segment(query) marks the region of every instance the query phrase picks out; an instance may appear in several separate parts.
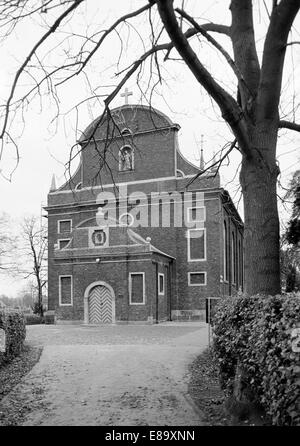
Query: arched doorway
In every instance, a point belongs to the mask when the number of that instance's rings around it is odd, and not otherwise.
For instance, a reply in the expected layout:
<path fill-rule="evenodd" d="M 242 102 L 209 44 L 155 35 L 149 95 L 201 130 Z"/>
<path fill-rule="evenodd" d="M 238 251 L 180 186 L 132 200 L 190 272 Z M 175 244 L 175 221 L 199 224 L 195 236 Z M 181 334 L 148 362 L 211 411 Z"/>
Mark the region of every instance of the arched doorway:
<path fill-rule="evenodd" d="M 115 295 L 112 287 L 108 284 L 102 281 L 98 281 L 93 283 L 87 287 L 85 291 L 84 300 L 84 319 L 85 323 L 96 324 L 110 324 L 115 322 Z"/>

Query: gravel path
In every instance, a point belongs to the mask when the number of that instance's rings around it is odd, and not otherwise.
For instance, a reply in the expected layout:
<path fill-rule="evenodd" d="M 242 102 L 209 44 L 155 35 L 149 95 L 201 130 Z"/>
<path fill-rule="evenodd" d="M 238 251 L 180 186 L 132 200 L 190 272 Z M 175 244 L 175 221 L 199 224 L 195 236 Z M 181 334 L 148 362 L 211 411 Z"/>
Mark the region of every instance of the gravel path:
<path fill-rule="evenodd" d="M 127 325 L 103 326 L 28 326 L 27 340 L 34 345 L 43 345 L 44 349 L 39 362 L 14 390 L 1 401 L 0 411 L 8 411 L 16 405 L 24 415 L 21 424 L 26 426 L 47 425 L 100 425 L 104 426 L 143 425 L 161 426 L 184 425 L 195 426 L 204 424 L 202 415 L 187 394 L 188 374 L 188 366 L 193 360 L 207 345 L 207 326 L 203 323 L 167 323 L 153 326 Z"/>

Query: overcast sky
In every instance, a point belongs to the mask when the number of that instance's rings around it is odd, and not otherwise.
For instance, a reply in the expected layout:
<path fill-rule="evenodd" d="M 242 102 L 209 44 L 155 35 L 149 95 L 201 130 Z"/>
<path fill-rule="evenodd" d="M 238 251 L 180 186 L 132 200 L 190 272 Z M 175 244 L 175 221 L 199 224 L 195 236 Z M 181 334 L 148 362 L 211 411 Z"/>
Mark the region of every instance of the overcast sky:
<path fill-rule="evenodd" d="M 68 159 L 70 148 L 90 121 L 100 115 L 103 107 L 102 99 L 81 105 L 78 110 L 78 116 L 74 110 L 68 113 L 75 105 L 89 95 L 87 84 L 84 78 L 76 78 L 70 84 L 66 84 L 58 90 L 60 101 L 60 118 L 50 123 L 57 111 L 55 105 L 45 97 L 42 101 L 36 99 L 31 101 L 24 115 L 25 123 L 24 131 L 20 115 L 16 117 L 13 129 L 14 135 L 20 134 L 18 141 L 20 157 L 19 164 L 10 181 L 7 180 L 15 163 L 15 154 L 11 145 L 0 162 L 0 211 L 5 211 L 13 218 L 15 228 L 24 214 L 33 214 L 40 215 L 42 205 L 46 203 L 52 175 L 56 174 L 57 184 L 61 185 L 65 180 L 65 164 Z M 197 164 L 199 160 L 200 143 L 202 133 L 204 141 L 204 156 L 207 161 L 211 159 L 214 151 L 220 150 L 225 141 L 232 140 L 230 132 L 219 116 L 218 111 L 183 64 L 169 61 L 161 68 L 165 83 L 158 88 L 158 93 L 152 97 L 152 105 L 165 113 L 175 122 L 180 124 L 179 140 L 182 153 L 191 161 Z M 143 36 L 143 42 L 133 30 L 126 37 L 130 43 L 123 53 L 119 67 L 116 66 L 116 58 L 120 50 L 120 39 L 115 35 L 111 37 L 87 70 L 92 84 L 102 94 L 108 94 L 117 83 L 114 73 L 124 68 L 142 54 L 143 46 L 149 48 L 149 31 L 146 17 L 133 22 Z M 39 35 L 45 32 L 46 22 L 41 27 L 37 20 L 27 20 L 23 25 L 16 29 L 10 38 L 2 43 L 0 49 L 1 62 L 0 73 L 0 100 L 2 104 L 7 97 L 15 71 L 29 51 Z M 109 1 L 89 0 L 73 20 L 61 29 L 65 32 L 85 33 L 89 22 L 89 31 L 106 28 L 121 14 L 139 8 L 143 2 L 137 1 L 128 2 L 113 0 Z M 282 181 L 285 185 L 299 162 L 298 152 L 300 137 L 298 133 L 285 131 L 280 133 L 278 144 L 278 159 L 282 174 Z M 229 2 L 223 1 L 185 1 L 187 11 L 194 12 L 200 22 L 213 21 L 219 23 L 231 23 L 228 11 Z M 283 106 L 283 112 L 287 113 L 292 107 L 293 94 L 296 103 L 298 93 L 296 81 L 299 76 L 299 45 L 296 50 L 289 49 L 287 56 L 287 64 L 283 86 L 287 98 Z M 201 49 L 207 68 L 213 67 L 216 78 L 232 93 L 231 73 L 220 55 L 203 41 Z M 221 171 L 222 184 L 231 192 L 232 197 L 237 204 L 240 197 L 237 192 L 238 182 L 237 167 L 240 160 L 239 154 L 235 153 L 231 158 L 229 166 L 224 166 Z M 262 44 L 261 36 L 267 19 L 265 10 L 257 0 L 255 4 L 258 46 Z M 24 283 L 0 275 L 0 293 L 14 294 Z M 146 103 L 142 96 L 134 78 L 125 85 L 134 93 L 129 99 L 130 103 Z M 30 78 L 25 76 L 21 80 L 21 87 L 17 94 L 23 93 L 30 83 Z M 57 64 L 63 56 L 62 52 L 52 54 L 51 62 Z M 56 39 L 52 39 L 46 49 L 54 47 L 64 35 L 60 34 Z M 118 96 L 111 106 L 116 107 L 124 104 L 124 99 Z M 45 14 L 40 18 L 49 23 L 53 23 L 53 15 Z M 226 38 L 215 35 L 218 40 L 230 49 Z M 300 40 L 296 25 L 293 31 L 293 40 Z M 281 207 L 281 218 L 286 218 Z M 292 67 L 296 67 L 292 76 Z M 239 209 L 242 214 L 241 203 Z"/>

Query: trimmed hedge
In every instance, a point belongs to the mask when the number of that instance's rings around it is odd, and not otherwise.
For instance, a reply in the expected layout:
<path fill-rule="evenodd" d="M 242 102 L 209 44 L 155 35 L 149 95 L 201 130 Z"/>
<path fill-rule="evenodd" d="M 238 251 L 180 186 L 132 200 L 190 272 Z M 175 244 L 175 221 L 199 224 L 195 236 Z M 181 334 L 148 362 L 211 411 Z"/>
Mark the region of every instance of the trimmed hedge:
<path fill-rule="evenodd" d="M 15 356 L 17 356 L 22 350 L 26 335 L 26 331 L 25 320 L 24 315 L 20 312 L 11 310 L 13 311 L 0 311 L 0 328 L 5 331 L 5 353 L 0 352 L 0 362 L 8 360 Z"/>
<path fill-rule="evenodd" d="M 219 302 L 213 320 L 213 331 L 214 337 L 213 350 L 219 368 L 221 386 L 229 398 L 233 396 L 235 390 L 237 375 L 240 371 L 245 390 L 247 388 L 250 403 L 252 398 L 262 406 L 274 425 L 300 425 L 300 353 L 293 335 L 296 327 L 300 329 L 300 294 L 290 294 L 288 295 L 268 297 L 262 296 L 231 298 L 227 298 Z"/>
<path fill-rule="evenodd" d="M 44 318 L 36 314 L 25 314 L 25 319 L 26 325 L 43 324 L 44 324 Z"/>

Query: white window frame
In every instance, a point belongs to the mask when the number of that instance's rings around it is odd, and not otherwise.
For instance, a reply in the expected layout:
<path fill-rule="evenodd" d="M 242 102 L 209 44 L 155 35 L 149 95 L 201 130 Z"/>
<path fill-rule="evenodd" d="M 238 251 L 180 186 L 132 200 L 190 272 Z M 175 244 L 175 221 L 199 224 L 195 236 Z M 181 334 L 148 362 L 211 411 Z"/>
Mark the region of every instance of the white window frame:
<path fill-rule="evenodd" d="M 188 286 L 207 286 L 207 272 L 205 271 L 190 271 L 192 272 L 188 272 Z M 191 274 L 204 274 L 204 283 L 202 284 L 197 284 L 191 283 Z"/>
<path fill-rule="evenodd" d="M 132 132 L 130 128 L 126 127 L 121 130 L 121 135 L 124 136 L 132 136 Z"/>
<path fill-rule="evenodd" d="M 206 221 L 206 207 L 204 206 L 199 206 L 195 205 L 187 208 L 187 221 L 188 223 L 197 222 L 202 222 Z M 203 220 L 190 220 L 190 209 L 204 209 L 204 211 Z"/>
<path fill-rule="evenodd" d="M 165 295 L 165 274 L 163 273 L 158 273 L 158 295 L 162 295 L 161 296 Z M 163 277 L 163 288 L 162 293 L 160 290 L 160 277 Z"/>
<path fill-rule="evenodd" d="M 130 272 L 129 275 L 129 304 L 132 305 L 145 305 L 145 272 Z M 143 277 L 143 301 L 141 302 L 132 302 L 132 276 L 135 275 L 142 275 Z"/>
<path fill-rule="evenodd" d="M 223 223 L 223 267 L 224 265 L 223 272 L 223 279 L 224 283 L 229 283 L 228 270 L 228 249 L 229 251 L 228 242 L 228 229 L 227 222 L 224 218 Z"/>
<path fill-rule="evenodd" d="M 231 281 L 232 285 L 236 285 L 237 273 L 236 264 L 237 259 L 236 244 L 236 235 L 234 231 L 232 231 L 231 234 Z"/>
<path fill-rule="evenodd" d="M 57 244 L 58 242 L 58 249 L 61 250 L 66 248 L 61 248 L 60 246 L 60 242 L 66 242 L 70 243 L 71 239 L 72 238 L 67 238 L 69 239 L 58 239 Z"/>
<path fill-rule="evenodd" d="M 188 229 L 187 232 L 187 258 L 188 262 L 200 262 L 207 261 L 207 257 L 206 238 L 206 228 L 195 228 L 191 229 Z M 204 258 L 198 259 L 191 259 L 190 254 L 190 239 L 191 239 L 190 235 L 191 231 L 203 231 L 204 243 Z"/>
<path fill-rule="evenodd" d="M 65 234 L 69 233 L 69 232 L 60 232 L 60 223 L 63 222 L 70 222 L 70 232 L 71 234 L 72 230 L 72 219 L 65 219 L 61 220 L 58 220 L 57 225 L 57 230 L 58 234 Z"/>
<path fill-rule="evenodd" d="M 73 306 L 73 276 L 71 275 L 59 275 L 59 306 Z M 71 279 L 71 303 L 62 303 L 61 298 L 61 278 L 67 278 L 65 277 L 70 277 Z"/>

